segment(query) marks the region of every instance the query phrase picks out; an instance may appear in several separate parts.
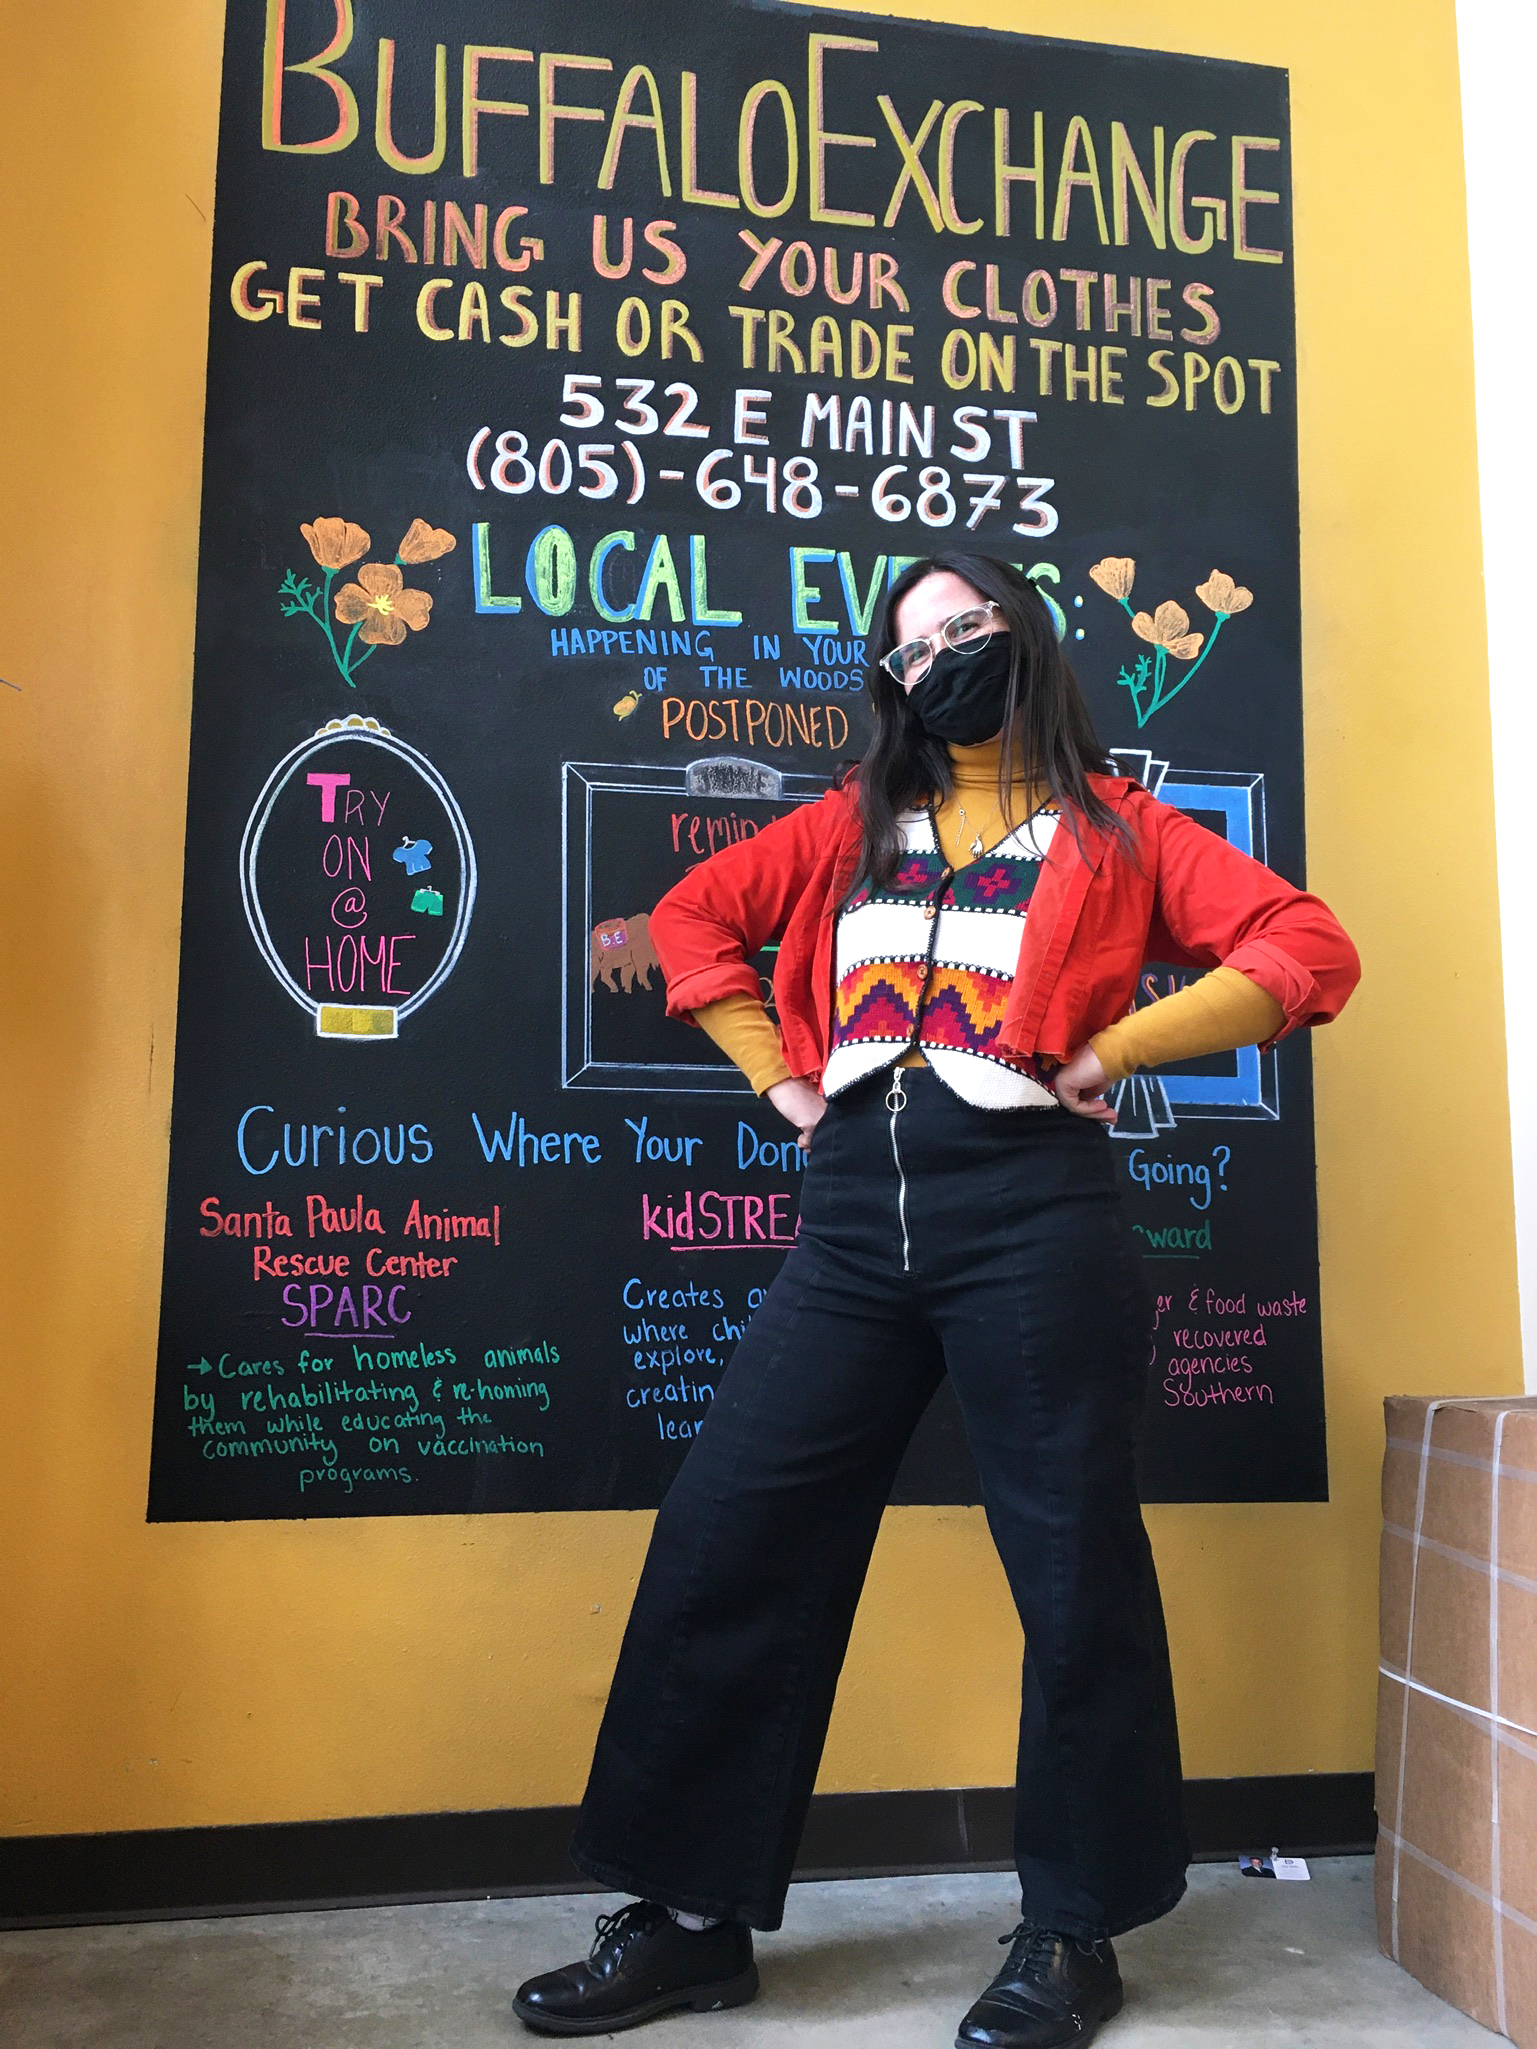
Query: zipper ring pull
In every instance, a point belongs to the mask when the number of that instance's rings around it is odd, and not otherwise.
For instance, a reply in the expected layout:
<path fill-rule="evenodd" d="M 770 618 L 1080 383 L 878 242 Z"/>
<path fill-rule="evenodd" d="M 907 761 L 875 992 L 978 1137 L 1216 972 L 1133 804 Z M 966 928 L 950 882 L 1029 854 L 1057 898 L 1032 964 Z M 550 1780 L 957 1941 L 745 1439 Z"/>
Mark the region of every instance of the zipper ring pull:
<path fill-rule="evenodd" d="M 885 1098 L 885 1107 L 894 1114 L 906 1107 L 907 1100 L 899 1069 L 892 1069 L 892 1081 Z"/>

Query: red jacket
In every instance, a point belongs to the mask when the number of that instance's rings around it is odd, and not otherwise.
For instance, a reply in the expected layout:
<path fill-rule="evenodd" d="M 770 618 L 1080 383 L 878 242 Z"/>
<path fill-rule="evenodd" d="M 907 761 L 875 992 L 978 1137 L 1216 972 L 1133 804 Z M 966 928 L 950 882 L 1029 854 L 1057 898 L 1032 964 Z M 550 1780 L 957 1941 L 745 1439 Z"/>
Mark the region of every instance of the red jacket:
<path fill-rule="evenodd" d="M 1357 950 L 1327 907 L 1127 778 L 1092 776 L 1091 787 L 1131 826 L 1139 851 L 1139 865 L 1085 819 L 1077 820 L 1083 851 L 1067 829 L 1053 835 L 1029 906 L 1020 957 L 996 1047 L 1003 1052 L 1064 1060 L 1131 1008 L 1140 968 L 1149 959 L 1205 970 L 1221 964 L 1237 969 L 1272 995 L 1286 1014 L 1282 1032 L 1328 1021 L 1338 1013 L 1360 977 Z M 732 992 L 761 993 L 751 956 L 776 939 L 781 943 L 773 985 L 785 1058 L 793 1073 L 817 1080 L 828 1056 L 836 911 L 855 876 L 861 844 L 857 791 L 851 786 L 799 807 L 752 838 L 725 847 L 693 869 L 656 907 L 649 926 L 667 984 L 668 1013 L 682 1018 Z"/>

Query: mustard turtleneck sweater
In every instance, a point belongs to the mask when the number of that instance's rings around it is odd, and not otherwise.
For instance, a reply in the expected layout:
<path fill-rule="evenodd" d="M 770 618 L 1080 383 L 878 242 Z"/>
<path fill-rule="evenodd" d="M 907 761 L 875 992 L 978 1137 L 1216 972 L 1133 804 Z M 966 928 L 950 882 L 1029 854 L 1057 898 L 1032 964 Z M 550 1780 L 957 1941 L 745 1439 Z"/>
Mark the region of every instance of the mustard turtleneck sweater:
<path fill-rule="evenodd" d="M 1131 1013 L 1093 1036 L 1090 1042 L 1112 1084 L 1143 1068 L 1264 1043 L 1282 1027 L 1285 1013 L 1275 999 L 1240 972 L 1220 966 L 1185 987 Z M 979 838 L 984 851 L 1033 814 L 1047 793 L 1030 791 L 1021 775 L 1014 781 L 1009 818 L 998 803 L 999 743 L 996 739 L 970 747 L 950 747 L 954 787 L 935 813 L 940 845 L 948 866 L 958 870 L 977 858 L 971 847 Z M 758 998 L 741 992 L 698 1009 L 693 1018 L 745 1074 L 759 1095 L 789 1076 L 776 1025 Z M 923 1064 L 923 1054 L 915 1048 L 901 1058 L 904 1065 Z"/>

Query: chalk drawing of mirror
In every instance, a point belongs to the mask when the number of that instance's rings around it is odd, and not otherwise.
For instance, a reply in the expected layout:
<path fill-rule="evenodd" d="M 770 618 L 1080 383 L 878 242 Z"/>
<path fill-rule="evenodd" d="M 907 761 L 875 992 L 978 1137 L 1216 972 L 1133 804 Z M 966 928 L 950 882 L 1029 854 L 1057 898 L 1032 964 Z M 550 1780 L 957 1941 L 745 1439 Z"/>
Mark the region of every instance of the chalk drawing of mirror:
<path fill-rule="evenodd" d="M 250 813 L 239 850 L 242 903 L 254 941 L 274 976 L 325 1039 L 359 1042 L 395 1039 L 403 1021 L 421 1008 L 452 972 L 465 943 L 477 888 L 476 859 L 466 820 L 446 782 L 426 757 L 377 721 L 355 715 L 330 722 L 294 747 L 272 770 Z"/>

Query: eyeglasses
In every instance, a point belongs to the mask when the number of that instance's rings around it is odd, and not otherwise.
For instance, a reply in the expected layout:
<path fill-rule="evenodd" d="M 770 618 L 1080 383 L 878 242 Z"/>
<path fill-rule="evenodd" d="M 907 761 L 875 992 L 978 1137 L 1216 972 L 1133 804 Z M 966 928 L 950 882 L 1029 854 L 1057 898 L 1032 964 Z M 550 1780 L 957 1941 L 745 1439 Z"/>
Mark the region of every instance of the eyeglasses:
<path fill-rule="evenodd" d="M 932 665 L 937 642 L 960 654 L 976 651 L 993 633 L 993 617 L 1001 608 L 990 601 L 959 612 L 943 624 L 936 634 L 902 643 L 882 659 L 881 666 L 901 688 L 910 692 L 923 680 Z"/>

